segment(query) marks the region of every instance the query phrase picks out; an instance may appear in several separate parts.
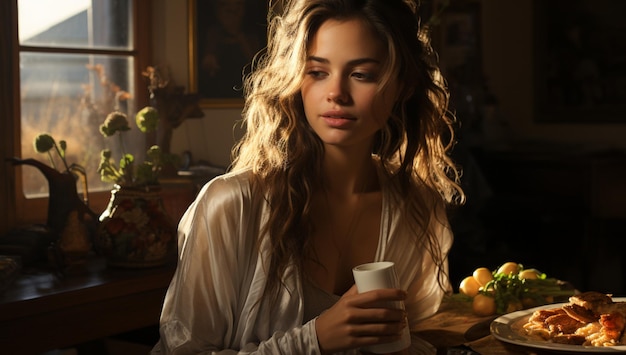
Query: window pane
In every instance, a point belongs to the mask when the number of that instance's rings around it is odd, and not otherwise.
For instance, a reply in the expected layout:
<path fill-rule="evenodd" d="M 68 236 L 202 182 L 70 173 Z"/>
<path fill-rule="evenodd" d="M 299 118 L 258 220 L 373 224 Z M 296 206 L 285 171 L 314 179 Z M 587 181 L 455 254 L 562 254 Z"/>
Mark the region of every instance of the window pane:
<path fill-rule="evenodd" d="M 130 49 L 132 45 L 130 28 L 131 0 L 18 0 L 19 41 L 21 45 L 36 46 L 123 49 Z"/>
<path fill-rule="evenodd" d="M 118 140 L 103 137 L 99 131 L 99 126 L 111 111 L 118 109 L 128 114 L 131 131 L 127 132 L 125 149 L 137 157 L 143 156 L 145 150 L 144 135 L 132 124 L 135 111 L 134 99 L 124 97 L 123 93 L 133 93 L 133 58 L 124 56 L 60 54 L 25 52 L 20 54 L 21 80 L 21 158 L 33 158 L 49 163 L 48 155 L 35 152 L 33 143 L 36 136 L 42 133 L 50 133 L 58 143 L 61 139 L 67 142 L 67 155 L 66 160 L 68 164 L 76 163 L 82 165 L 88 173 L 89 190 L 108 190 L 113 186 L 109 183 L 102 183 L 97 172 L 101 149 L 108 148 L 112 150 L 115 157 L 121 157 Z M 47 182 L 37 170 L 24 168 L 23 173 L 24 192 L 28 198 L 47 195 L 48 189 Z M 56 165 L 59 170 L 63 170 L 63 163 L 56 159 Z"/>

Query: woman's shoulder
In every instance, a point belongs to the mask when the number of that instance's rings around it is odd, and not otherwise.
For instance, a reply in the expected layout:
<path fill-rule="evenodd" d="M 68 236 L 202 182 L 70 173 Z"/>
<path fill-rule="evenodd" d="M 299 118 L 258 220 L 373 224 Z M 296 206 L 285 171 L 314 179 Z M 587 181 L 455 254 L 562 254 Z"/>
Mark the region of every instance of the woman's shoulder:
<path fill-rule="evenodd" d="M 214 177 L 210 180 L 202 187 L 201 191 L 210 190 L 235 189 L 239 189 L 249 187 L 252 176 L 252 170 L 240 170 L 242 171 L 231 172 L 227 172 L 223 174 L 218 175 Z"/>
<path fill-rule="evenodd" d="M 199 192 L 197 199 L 204 201 L 209 201 L 213 204 L 217 203 L 221 204 L 249 199 L 252 195 L 252 182 L 253 176 L 251 170 L 242 170 L 244 171 L 229 172 L 216 176 L 204 185 Z"/>

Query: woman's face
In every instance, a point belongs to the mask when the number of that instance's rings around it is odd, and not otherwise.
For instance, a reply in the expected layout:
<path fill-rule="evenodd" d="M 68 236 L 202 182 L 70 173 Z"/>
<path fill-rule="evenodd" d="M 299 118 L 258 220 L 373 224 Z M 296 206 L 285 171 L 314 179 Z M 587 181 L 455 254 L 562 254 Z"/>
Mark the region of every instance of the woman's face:
<path fill-rule="evenodd" d="M 390 116 L 396 96 L 397 86 L 395 82 L 388 85 L 385 91 L 378 90 L 380 81 L 384 71 L 387 56 L 386 47 L 370 29 L 359 20 L 352 19 L 344 21 L 330 20 L 323 23 L 312 39 L 308 49 L 304 80 L 301 91 L 305 114 L 310 125 L 325 144 L 343 146 L 361 144 L 370 147 L 375 133 L 383 127 Z"/>

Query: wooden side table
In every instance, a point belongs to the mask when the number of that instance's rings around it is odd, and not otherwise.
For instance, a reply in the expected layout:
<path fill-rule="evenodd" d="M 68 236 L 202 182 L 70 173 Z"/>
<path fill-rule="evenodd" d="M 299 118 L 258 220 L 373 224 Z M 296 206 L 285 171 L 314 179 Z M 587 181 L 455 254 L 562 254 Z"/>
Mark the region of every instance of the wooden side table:
<path fill-rule="evenodd" d="M 50 270 L 26 269 L 0 296 L 0 348 L 3 354 L 38 354 L 49 350 L 63 348 L 125 332 L 158 324 L 164 296 L 175 268 L 173 263 L 160 267 L 145 269 L 115 269 L 107 267 L 103 259 L 94 256 L 83 269 L 60 279 Z"/>

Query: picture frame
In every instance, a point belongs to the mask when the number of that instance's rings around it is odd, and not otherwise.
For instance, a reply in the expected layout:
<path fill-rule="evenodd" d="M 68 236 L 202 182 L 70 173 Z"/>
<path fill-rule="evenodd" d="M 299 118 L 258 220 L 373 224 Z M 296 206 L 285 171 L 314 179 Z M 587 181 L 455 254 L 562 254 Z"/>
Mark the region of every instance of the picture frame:
<path fill-rule="evenodd" d="M 536 123 L 626 123 L 626 62 L 623 57 L 626 52 L 626 25 L 623 20 L 623 15 L 626 11 L 626 2 L 619 0 L 578 0 L 574 2 L 566 0 L 555 0 L 551 1 L 535 0 L 533 4 L 534 8 L 534 25 L 533 29 L 534 53 L 534 117 Z"/>
<path fill-rule="evenodd" d="M 205 108 L 236 108 L 243 107 L 242 79 L 256 53 L 266 46 L 267 25 L 266 18 L 268 4 L 264 1 L 254 0 L 188 0 L 189 72 L 189 87 L 191 92 L 196 93 L 200 96 L 199 106 Z"/>

